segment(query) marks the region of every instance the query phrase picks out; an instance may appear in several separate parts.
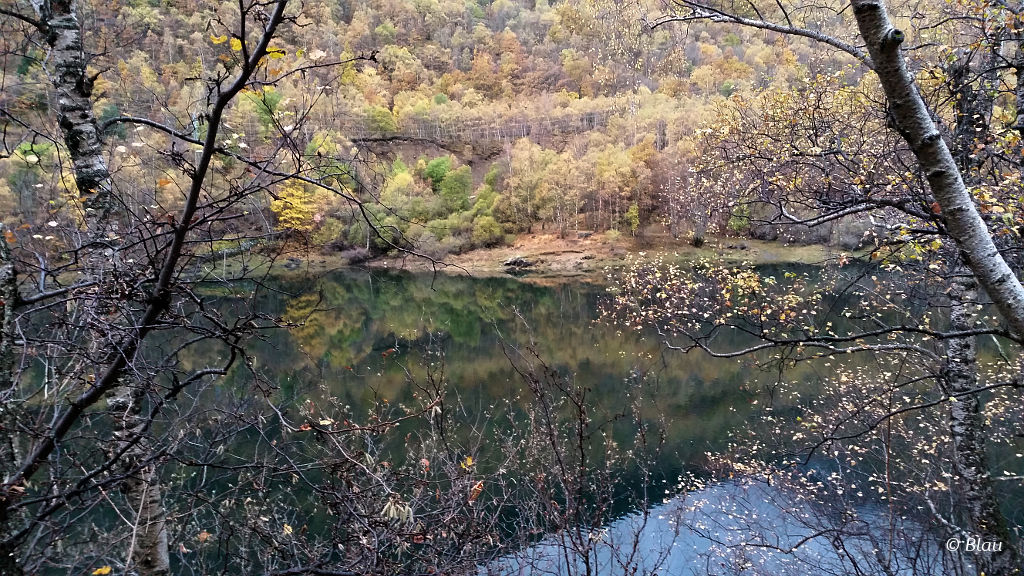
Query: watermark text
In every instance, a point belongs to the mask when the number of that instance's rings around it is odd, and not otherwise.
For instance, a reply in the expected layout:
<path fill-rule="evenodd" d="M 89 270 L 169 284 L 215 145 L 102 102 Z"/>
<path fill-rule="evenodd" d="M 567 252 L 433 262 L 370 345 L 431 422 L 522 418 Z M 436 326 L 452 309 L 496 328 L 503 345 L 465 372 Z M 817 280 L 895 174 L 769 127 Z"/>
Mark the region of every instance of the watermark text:
<path fill-rule="evenodd" d="M 1003 541 L 994 540 L 987 540 L 980 536 L 965 536 L 964 538 L 956 537 L 949 538 L 945 543 L 945 547 L 948 551 L 953 552 L 961 551 L 966 552 L 1002 552 Z"/>

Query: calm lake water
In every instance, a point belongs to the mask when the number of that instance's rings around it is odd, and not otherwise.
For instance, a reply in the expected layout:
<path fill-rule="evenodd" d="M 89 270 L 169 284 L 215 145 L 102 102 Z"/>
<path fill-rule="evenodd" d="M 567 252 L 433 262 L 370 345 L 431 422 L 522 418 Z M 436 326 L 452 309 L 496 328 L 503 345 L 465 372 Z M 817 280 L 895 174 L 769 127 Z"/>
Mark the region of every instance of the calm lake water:
<path fill-rule="evenodd" d="M 800 558 L 763 549 L 731 549 L 734 539 L 751 537 L 737 519 L 755 518 L 783 549 L 808 537 L 806 526 L 791 516 L 802 508 L 773 487 L 730 482 L 710 483 L 702 490 L 677 497 L 680 477 L 707 477 L 707 454 L 726 447 L 730 431 L 746 427 L 762 385 L 778 376 L 756 370 L 751 360 L 721 359 L 664 350 L 657 337 L 600 320 L 600 307 L 607 294 L 603 286 L 577 282 L 537 285 L 510 278 L 475 278 L 382 271 L 345 270 L 314 278 L 295 278 L 279 282 L 257 302 L 262 312 L 295 324 L 289 331 L 276 331 L 249 347 L 261 370 L 277 385 L 274 396 L 294 406 L 326 397 L 358 414 L 379 403 L 414 406 L 428 372 L 443 364 L 449 393 L 459 399 L 460 418 L 479 427 L 500 403 L 527 408 L 533 400 L 516 368 L 524 357 L 541 360 L 565 379 L 586 389 L 590 417 L 614 422 L 606 429 L 621 446 L 636 440 L 635 420 L 616 421 L 626 404 L 637 406 L 643 422 L 656 423 L 660 436 L 647 471 L 634 470 L 630 460 L 612 474 L 620 485 L 606 524 L 587 528 L 594 540 L 609 544 L 592 549 L 595 574 L 644 573 L 656 574 L 718 573 L 716 566 L 693 563 L 718 561 L 758 567 L 754 573 L 802 573 Z M 579 574 L 578 562 L 561 553 L 564 535 L 534 536 L 533 544 L 481 571 L 502 574 Z M 833 545 L 821 537 L 801 548 L 813 565 L 825 566 Z M 873 536 L 847 543 L 858 554 L 871 554 Z M 487 447 L 476 453 L 481 472 L 489 467 Z M 642 550 L 645 555 L 624 560 L 616 555 L 622 550 Z M 712 527 L 704 532 L 679 528 L 703 524 Z M 937 559 L 942 553 L 929 548 L 922 558 Z M 395 445 L 392 457 L 400 460 L 403 447 Z M 781 277 L 785 268 L 762 270 Z M 728 348 L 742 343 L 723 340 L 718 343 Z M 842 573 L 843 559 L 837 559 L 836 573 Z M 902 530 L 918 531 L 912 522 Z"/>
<path fill-rule="evenodd" d="M 275 375 L 282 395 L 300 397 L 316 393 L 319 385 L 341 402 L 356 407 L 384 399 L 391 403 L 413 404 L 417 387 L 410 382 L 409 373 L 422 376 L 426 365 L 442 355 L 447 381 L 465 404 L 469 420 L 475 407 L 491 406 L 499 401 L 523 396 L 523 381 L 508 357 L 531 349 L 546 364 L 588 390 L 588 398 L 596 411 L 621 409 L 631 386 L 642 378 L 647 399 L 667 425 L 660 476 L 675 479 L 681 470 L 703 463 L 705 453 L 722 447 L 729 430 L 743 423 L 759 380 L 766 376 L 751 370 L 749 362 L 664 351 L 657 338 L 599 321 L 601 303 L 606 297 L 605 287 L 586 283 L 563 283 L 545 287 L 510 278 L 475 278 L 379 271 L 341 271 L 317 278 L 293 280 L 282 284 L 260 304 L 263 311 L 303 325 L 273 334 L 267 342 L 255 343 L 253 354 L 263 370 Z"/>

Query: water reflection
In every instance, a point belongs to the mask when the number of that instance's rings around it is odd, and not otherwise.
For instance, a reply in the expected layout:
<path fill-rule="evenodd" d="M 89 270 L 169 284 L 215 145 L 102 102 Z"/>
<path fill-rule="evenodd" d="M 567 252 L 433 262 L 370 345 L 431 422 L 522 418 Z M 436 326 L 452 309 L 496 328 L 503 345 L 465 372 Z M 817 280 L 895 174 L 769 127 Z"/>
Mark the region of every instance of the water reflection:
<path fill-rule="evenodd" d="M 566 576 L 580 574 L 621 575 L 752 574 L 795 575 L 818 574 L 858 574 L 877 563 L 880 548 L 894 555 L 886 560 L 893 575 L 944 574 L 942 546 L 915 521 L 900 518 L 898 527 L 890 524 L 883 510 L 864 506 L 856 517 L 826 518 L 797 495 L 751 479 L 715 484 L 697 492 L 674 498 L 649 510 L 630 514 L 605 527 L 592 529 L 590 547 L 586 551 L 574 550 L 571 542 L 557 534 L 545 537 L 541 542 L 480 568 L 480 576 Z"/>
<path fill-rule="evenodd" d="M 556 286 L 537 286 L 506 278 L 479 279 L 388 272 L 340 271 L 321 278 L 294 279 L 278 286 L 261 304 L 264 310 L 295 324 L 293 330 L 277 332 L 251 350 L 254 357 L 281 387 L 279 393 L 296 401 L 318 394 L 328 394 L 353 407 L 353 413 L 371 402 L 412 403 L 416 388 L 411 382 L 423 377 L 437 350 L 443 354 L 447 380 L 469 410 L 465 417 L 475 418 L 473 411 L 510 398 L 530 402 L 508 357 L 511 351 L 530 348 L 551 367 L 587 388 L 595 409 L 612 411 L 621 406 L 630 383 L 644 379 L 652 418 L 665 417 L 667 433 L 663 477 L 674 478 L 681 467 L 701 461 L 705 452 L 721 446 L 728 430 L 742 423 L 751 397 L 748 388 L 758 377 L 743 361 L 711 358 L 700 355 L 663 354 L 658 339 L 597 321 L 599 300 L 606 294 L 601 286 L 568 283 Z M 626 440 L 630 431 L 620 430 Z"/>

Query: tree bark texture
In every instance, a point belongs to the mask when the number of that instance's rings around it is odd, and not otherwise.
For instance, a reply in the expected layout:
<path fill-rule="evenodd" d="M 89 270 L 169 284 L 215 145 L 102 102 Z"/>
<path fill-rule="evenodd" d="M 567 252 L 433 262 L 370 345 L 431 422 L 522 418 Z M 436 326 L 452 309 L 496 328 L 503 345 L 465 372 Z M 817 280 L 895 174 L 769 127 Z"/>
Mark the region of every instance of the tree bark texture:
<path fill-rule="evenodd" d="M 966 263 L 997 308 L 1018 340 L 1024 341 L 1024 288 L 995 246 L 989 231 L 977 210 L 960 172 L 929 111 L 914 83 L 901 52 L 904 34 L 893 27 L 884 5 L 879 0 L 853 0 L 852 4 L 860 33 L 866 43 L 873 64 L 887 98 L 895 124 L 915 155 L 939 206 L 949 235 L 956 243 Z"/>
<path fill-rule="evenodd" d="M 1016 119 L 1014 127 L 1021 136 L 1024 137 L 1024 35 L 1018 32 L 1014 35 L 1016 46 L 1016 53 L 1012 62 L 1016 75 L 1016 82 L 1014 88 L 1014 93 L 1016 105 Z"/>
<path fill-rule="evenodd" d="M 953 465 L 957 473 L 958 484 L 954 488 L 958 496 L 959 511 L 972 534 L 987 542 L 997 541 L 1001 543 L 1000 552 L 976 552 L 973 560 L 978 573 L 988 576 L 1002 576 L 1020 574 L 1021 559 L 1009 532 L 1006 521 L 999 508 L 987 465 L 984 416 L 981 410 L 981 398 L 972 391 L 977 389 L 977 353 L 976 336 L 947 340 L 944 379 L 951 395 L 958 400 L 949 402 L 949 423 L 954 449 Z M 955 331 L 968 331 L 975 328 L 976 297 L 977 293 L 974 280 L 965 269 L 962 274 L 954 277 L 950 297 L 950 315 L 951 329 Z"/>
<path fill-rule="evenodd" d="M 16 273 L 10 249 L 3 233 L 5 228 L 0 223 L 0 478 L 6 480 L 14 471 L 20 458 L 14 428 L 13 402 L 15 395 L 15 377 L 14 310 L 18 294 Z"/>
<path fill-rule="evenodd" d="M 14 264 L 9 246 L 3 234 L 5 228 L 0 223 L 0 479 L 5 483 L 18 468 L 21 458 L 19 438 L 16 430 L 17 420 L 15 401 L 15 384 L 14 309 L 17 296 L 17 281 Z M 11 517 L 6 499 L 15 497 L 16 493 L 0 494 L 0 543 L 8 540 L 10 533 L 17 529 L 18 520 Z M 18 561 L 17 552 L 13 547 L 0 545 L 0 575 L 20 576 L 23 572 Z"/>
<path fill-rule="evenodd" d="M 76 12 L 76 0 L 51 0 L 41 4 L 42 12 L 40 16 L 51 51 L 49 57 L 52 64 L 51 82 L 55 90 L 57 119 L 72 161 L 76 184 L 89 220 L 96 219 L 103 220 L 111 208 L 112 194 L 109 170 L 103 157 L 98 128 L 93 112 L 92 89 L 96 77 L 90 77 L 87 71 L 88 61 L 85 54 L 81 27 Z"/>
<path fill-rule="evenodd" d="M 123 491 L 134 515 L 133 544 L 130 558 L 126 559 L 126 564 L 141 576 L 165 576 L 170 574 L 170 563 L 166 520 L 156 462 L 146 460 L 152 453 L 148 446 L 146 429 L 147 421 L 141 412 L 145 397 L 143 387 L 122 384 L 116 388 L 108 399 L 108 408 L 118 414 L 112 450 L 124 452 L 120 467 L 127 476 Z"/>
<path fill-rule="evenodd" d="M 950 85 L 955 87 L 954 100 L 955 122 L 952 146 L 952 154 L 966 184 L 977 185 L 979 178 L 978 173 L 988 156 L 978 145 L 987 143 L 978 141 L 978 135 L 988 136 L 995 98 L 998 93 L 999 73 L 1002 56 L 999 51 L 1000 42 L 995 42 L 993 46 L 986 48 L 979 72 L 971 66 L 971 53 L 962 54 L 947 67 Z M 974 86 L 974 75 L 977 75 L 978 87 Z"/>

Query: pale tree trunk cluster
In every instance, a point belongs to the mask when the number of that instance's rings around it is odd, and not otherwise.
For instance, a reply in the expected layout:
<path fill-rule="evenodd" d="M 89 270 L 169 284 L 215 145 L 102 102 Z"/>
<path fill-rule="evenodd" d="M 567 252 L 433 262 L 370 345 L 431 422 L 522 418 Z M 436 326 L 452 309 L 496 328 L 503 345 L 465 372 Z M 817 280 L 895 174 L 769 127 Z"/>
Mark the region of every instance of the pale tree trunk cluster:
<path fill-rule="evenodd" d="M 103 157 L 98 128 L 92 109 L 92 87 L 97 76 L 90 76 L 87 69 L 88 61 L 84 49 L 81 25 L 76 12 L 77 4 L 76 0 L 57 0 L 39 3 L 39 17 L 50 51 L 52 70 L 50 76 L 55 92 L 56 114 L 73 166 L 75 180 L 80 194 L 86 200 L 85 209 L 89 219 L 103 221 L 111 206 L 111 183 L 107 164 Z"/>
<path fill-rule="evenodd" d="M 972 88 L 968 62 L 954 62 L 950 74 L 952 82 L 958 83 L 954 137 L 957 147 L 956 160 L 943 139 L 906 66 L 901 50 L 904 34 L 893 26 L 882 3 L 874 0 L 853 0 L 854 15 L 887 98 L 895 127 L 909 145 L 927 179 L 950 237 L 955 241 L 964 262 L 969 268 L 953 278 L 950 293 L 950 327 L 954 332 L 974 329 L 978 282 L 992 300 L 1018 340 L 1024 337 L 1024 288 L 996 247 L 965 183 L 980 166 L 982 155 L 974 153 L 976 135 L 986 130 L 992 112 L 997 52 L 991 49 L 986 55 L 977 89 Z M 953 444 L 953 464 L 958 480 L 953 488 L 957 494 L 962 521 L 972 532 L 971 536 L 1000 543 L 999 552 L 981 552 L 973 555 L 977 571 L 990 576 L 1020 574 L 1021 559 L 998 504 L 986 459 L 986 428 L 981 399 L 974 392 L 978 387 L 976 336 L 949 339 L 946 343 L 946 364 L 943 379 L 950 393 L 949 423 Z"/>
<path fill-rule="evenodd" d="M 885 95 L 889 122 L 909 146 L 928 185 L 931 196 L 920 200 L 929 207 L 938 233 L 952 240 L 965 267 L 954 277 L 949 296 L 951 330 L 955 332 L 975 330 L 978 287 L 997 308 L 1011 338 L 1024 344 L 1024 287 L 1001 253 L 967 186 L 980 184 L 988 152 L 980 153 L 988 144 L 994 106 L 999 91 L 1001 70 L 1009 66 L 1017 71 L 1013 93 L 1017 115 L 1016 130 L 1024 136 L 1024 38 L 1011 26 L 996 26 L 968 50 L 955 53 L 950 61 L 935 63 L 946 71 L 954 117 L 948 146 L 933 114 L 916 85 L 903 53 L 905 34 L 895 27 L 882 0 L 850 0 L 864 49 L 816 30 L 800 28 L 782 3 L 776 2 L 780 23 L 768 21 L 755 8 L 757 19 L 699 0 L 675 0 L 684 11 L 654 23 L 706 21 L 758 28 L 811 39 L 851 55 L 876 73 Z M 1001 512 L 986 463 L 986 423 L 978 386 L 976 336 L 944 339 L 946 358 L 940 381 L 944 391 L 961 400 L 950 403 L 948 417 L 954 448 L 954 463 L 961 525 L 975 536 L 1001 542 L 1003 553 L 978 555 L 974 558 L 977 570 L 988 575 L 1021 573 L 1021 558 Z M 1012 59 L 1002 45 L 1012 42 Z M 865 204 L 874 202 L 869 196 L 859 200 Z M 1017 13 L 1014 8 L 1006 7 L 1007 13 Z"/>

